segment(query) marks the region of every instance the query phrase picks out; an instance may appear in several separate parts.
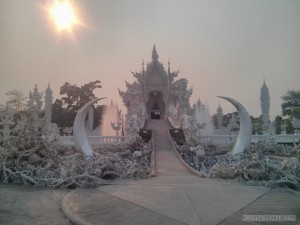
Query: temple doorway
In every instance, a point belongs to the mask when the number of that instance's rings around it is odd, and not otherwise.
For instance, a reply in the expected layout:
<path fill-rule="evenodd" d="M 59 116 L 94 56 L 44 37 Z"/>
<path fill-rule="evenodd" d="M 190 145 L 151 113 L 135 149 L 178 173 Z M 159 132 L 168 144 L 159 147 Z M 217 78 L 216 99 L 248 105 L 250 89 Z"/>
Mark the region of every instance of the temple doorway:
<path fill-rule="evenodd" d="M 155 102 L 152 108 L 151 109 L 151 119 L 161 119 L 161 113 L 160 108 L 159 108 L 157 103 Z"/>
<path fill-rule="evenodd" d="M 150 93 L 150 97 L 146 107 L 149 118 L 154 119 L 164 119 L 165 115 L 165 112 L 166 108 L 165 103 L 162 98 L 161 92 L 155 91 L 151 92 Z"/>

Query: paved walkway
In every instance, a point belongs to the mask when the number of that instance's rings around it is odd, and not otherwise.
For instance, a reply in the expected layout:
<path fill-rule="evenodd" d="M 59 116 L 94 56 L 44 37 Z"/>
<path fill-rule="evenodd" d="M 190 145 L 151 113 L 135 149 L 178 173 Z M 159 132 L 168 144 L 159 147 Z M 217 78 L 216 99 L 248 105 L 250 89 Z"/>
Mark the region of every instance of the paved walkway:
<path fill-rule="evenodd" d="M 157 177 L 135 181 L 115 181 L 111 185 L 103 186 L 95 190 L 87 189 L 78 189 L 68 194 L 63 201 L 63 210 L 67 216 L 76 224 L 89 224 L 144 225 L 152 224 L 157 225 L 185 224 L 198 225 L 229 224 L 232 221 L 237 221 L 242 224 L 240 212 L 247 213 L 246 209 L 256 202 L 256 200 L 272 194 L 268 188 L 257 186 L 247 186 L 240 184 L 212 179 L 200 178 L 192 175 L 183 167 L 177 159 L 171 146 L 167 131 L 169 126 L 165 121 L 159 120 L 148 121 L 147 128 L 153 130 L 154 144 L 156 153 L 157 171 Z M 300 202 L 299 196 L 295 197 L 292 193 L 288 193 L 287 199 L 297 199 L 293 202 Z M 285 201 L 280 203 L 282 207 L 287 206 L 291 201 Z M 290 213 L 298 213 L 296 209 Z M 276 202 L 268 202 L 273 205 Z M 271 197 L 270 200 L 275 199 Z"/>
<path fill-rule="evenodd" d="M 164 120 L 149 120 L 146 125 L 146 129 L 151 129 L 153 133 L 154 144 L 154 148 L 156 151 L 157 176 L 193 176 L 186 169 L 178 160 L 176 156 L 170 139 L 169 138 L 168 130 L 172 127 Z"/>

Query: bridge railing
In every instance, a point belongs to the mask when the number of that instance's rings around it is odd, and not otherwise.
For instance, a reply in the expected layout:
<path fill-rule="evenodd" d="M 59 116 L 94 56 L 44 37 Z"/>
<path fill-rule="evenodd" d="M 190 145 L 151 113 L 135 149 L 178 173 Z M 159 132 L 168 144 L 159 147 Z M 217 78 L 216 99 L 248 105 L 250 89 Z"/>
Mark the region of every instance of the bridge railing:
<path fill-rule="evenodd" d="M 277 143 L 283 143 L 288 144 L 295 143 L 299 143 L 300 139 L 300 136 L 298 135 L 290 135 L 286 134 L 288 135 L 273 135 L 269 136 L 265 135 L 252 135 L 251 143 L 259 143 L 257 142 L 267 139 L 265 138 L 270 138 L 274 139 Z M 235 142 L 238 136 L 236 135 L 211 135 L 209 136 L 200 136 L 198 140 L 199 140 L 200 143 L 205 143 L 212 142 L 218 144 L 228 144 L 232 142 Z"/>
<path fill-rule="evenodd" d="M 125 137 L 123 136 L 87 136 L 88 141 L 91 146 L 98 146 L 111 143 L 123 142 L 125 139 Z M 73 136 L 61 136 L 60 139 L 64 144 L 68 146 L 72 146 L 75 145 L 74 138 Z"/>
<path fill-rule="evenodd" d="M 181 122 L 180 118 L 176 118 L 169 116 L 167 118 L 169 122 L 173 127 L 177 129 L 181 127 Z"/>

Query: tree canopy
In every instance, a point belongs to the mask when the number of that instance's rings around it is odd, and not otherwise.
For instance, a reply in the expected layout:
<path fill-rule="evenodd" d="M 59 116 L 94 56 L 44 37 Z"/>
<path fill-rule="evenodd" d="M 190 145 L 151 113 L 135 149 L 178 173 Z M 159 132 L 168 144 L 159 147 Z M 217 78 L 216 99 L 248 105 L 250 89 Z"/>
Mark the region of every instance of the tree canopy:
<path fill-rule="evenodd" d="M 67 82 L 60 88 L 60 95 L 64 95 L 60 99 L 56 99 L 53 105 L 52 118 L 52 122 L 56 123 L 61 130 L 66 127 L 72 127 L 75 118 L 78 111 L 87 103 L 92 100 L 97 98 L 93 92 L 96 89 L 102 87 L 99 80 L 95 80 L 97 81 L 90 82 L 81 86 L 73 85 Z M 103 109 L 104 108 L 98 105 L 93 107 L 94 111 L 94 128 L 99 126 Z"/>
<path fill-rule="evenodd" d="M 299 119 L 300 119 L 300 90 L 289 90 L 286 95 L 282 96 L 283 103 L 281 105 L 282 111 L 282 115 L 284 116 L 295 117 Z"/>
<path fill-rule="evenodd" d="M 24 110 L 26 103 L 26 101 L 25 101 L 27 98 L 22 92 L 15 89 L 7 92 L 6 91 L 6 95 L 10 98 L 9 99 L 6 103 L 8 106 L 17 112 Z"/>

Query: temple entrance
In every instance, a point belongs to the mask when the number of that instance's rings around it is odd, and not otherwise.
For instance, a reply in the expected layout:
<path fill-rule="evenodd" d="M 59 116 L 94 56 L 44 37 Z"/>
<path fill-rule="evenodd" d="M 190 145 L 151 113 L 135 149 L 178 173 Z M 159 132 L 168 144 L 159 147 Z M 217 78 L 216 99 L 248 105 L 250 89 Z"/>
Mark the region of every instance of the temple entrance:
<path fill-rule="evenodd" d="M 161 119 L 161 113 L 160 109 L 157 104 L 156 101 L 151 109 L 151 119 Z"/>
<path fill-rule="evenodd" d="M 162 98 L 161 92 L 155 91 L 151 92 L 150 91 L 150 96 L 149 100 L 146 105 L 147 111 L 149 118 L 154 119 L 164 119 L 165 113 L 166 108 L 165 103 Z"/>

